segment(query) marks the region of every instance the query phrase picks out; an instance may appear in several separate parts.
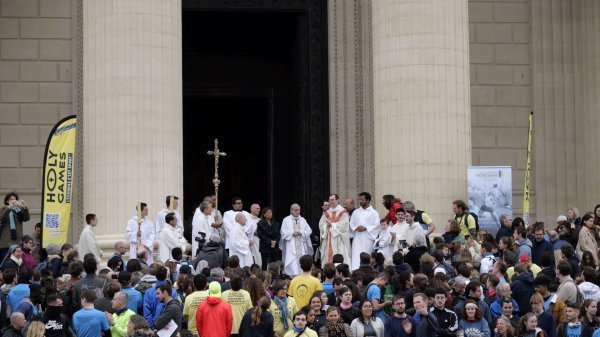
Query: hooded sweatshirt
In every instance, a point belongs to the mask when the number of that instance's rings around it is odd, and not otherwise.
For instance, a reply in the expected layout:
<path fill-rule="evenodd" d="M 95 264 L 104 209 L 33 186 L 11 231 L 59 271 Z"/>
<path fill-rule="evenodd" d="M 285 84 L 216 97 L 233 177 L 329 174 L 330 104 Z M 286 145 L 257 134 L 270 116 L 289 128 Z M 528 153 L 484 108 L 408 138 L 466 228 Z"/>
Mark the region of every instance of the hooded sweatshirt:
<path fill-rule="evenodd" d="M 600 287 L 597 285 L 586 281 L 578 285 L 578 287 L 582 294 L 585 300 L 586 299 L 590 299 L 596 301 L 600 300 Z"/>
<path fill-rule="evenodd" d="M 488 323 L 484 318 L 482 318 L 476 321 L 470 321 L 465 319 L 461 319 L 459 323 L 459 327 L 464 333 L 464 337 L 491 337 L 491 332 Z"/>
<path fill-rule="evenodd" d="M 532 246 L 532 242 L 529 239 L 525 238 L 524 240 L 516 243 L 519 247 L 518 249 L 518 253 L 516 257 L 516 261 L 514 262 L 518 262 L 519 257 L 521 254 L 525 254 L 529 256 L 531 259 L 532 255 L 532 249 L 531 251 Z"/>
<path fill-rule="evenodd" d="M 196 314 L 196 322 L 198 335 L 204 337 L 229 337 L 231 333 L 233 321 L 232 309 L 230 304 L 223 301 L 218 297 L 208 296 L 204 302 L 200 302 Z"/>
<path fill-rule="evenodd" d="M 530 300 L 532 295 L 535 293 L 535 290 L 533 282 L 534 278 L 532 274 L 527 272 L 521 274 L 514 277 L 510 287 L 512 292 L 512 297 L 517 303 L 519 308 L 518 312 L 520 317 L 531 310 Z"/>

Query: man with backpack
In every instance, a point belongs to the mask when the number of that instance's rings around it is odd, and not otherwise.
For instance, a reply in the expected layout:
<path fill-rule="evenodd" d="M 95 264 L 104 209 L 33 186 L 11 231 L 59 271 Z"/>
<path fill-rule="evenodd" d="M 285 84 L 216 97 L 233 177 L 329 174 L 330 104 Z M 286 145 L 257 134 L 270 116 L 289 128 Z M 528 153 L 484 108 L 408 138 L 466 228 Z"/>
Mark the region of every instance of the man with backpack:
<path fill-rule="evenodd" d="M 364 295 L 365 299 L 370 301 L 373 307 L 373 316 L 378 317 L 385 323 L 387 320 L 384 309 L 389 306 L 393 304 L 391 301 L 383 301 L 383 296 L 381 288 L 385 288 L 388 281 L 388 277 L 386 273 L 382 272 L 377 275 L 375 279 L 370 283 L 369 283 L 365 289 L 365 293 Z"/>
<path fill-rule="evenodd" d="M 92 254 L 86 254 L 84 257 L 83 265 L 86 276 L 74 283 L 72 289 L 73 289 L 72 304 L 73 311 L 78 311 L 81 307 L 81 297 L 80 295 L 83 290 L 93 290 L 97 298 L 104 298 L 102 290 L 106 280 L 97 276 L 96 274 L 97 266 L 97 262 L 95 256 Z"/>
<path fill-rule="evenodd" d="M 468 235 L 476 236 L 478 229 L 479 231 L 477 218 L 473 214 L 468 211 L 468 207 L 464 201 L 458 199 L 453 201 L 453 211 L 455 214 L 455 220 L 459 223 L 460 227 L 460 231 L 459 235 L 465 237 Z"/>
<path fill-rule="evenodd" d="M 434 275 L 438 273 L 444 273 L 447 277 L 448 279 L 452 279 L 456 277 L 457 275 L 455 268 L 449 263 L 445 261 L 444 256 L 444 254 L 442 250 L 437 250 L 433 252 L 433 256 L 435 260 L 436 264 L 434 267 Z"/>
<path fill-rule="evenodd" d="M 147 322 L 148 321 L 152 330 L 156 330 L 154 323 L 161 313 L 163 309 L 165 304 L 160 301 L 157 297 L 156 289 L 159 286 L 166 283 L 167 273 L 168 273 L 166 268 L 159 265 L 155 267 L 156 273 L 156 277 L 157 281 L 152 287 L 146 290 L 144 294 L 143 305 L 143 315 Z M 172 290 L 172 297 L 177 299 L 177 292 L 174 290 Z"/>
<path fill-rule="evenodd" d="M 571 269 L 571 265 L 566 260 L 561 260 L 557 265 L 557 277 L 560 283 L 556 294 L 558 298 L 565 303 L 574 303 L 580 306 L 583 302 L 583 296 L 576 285 L 576 284 L 570 275 Z"/>

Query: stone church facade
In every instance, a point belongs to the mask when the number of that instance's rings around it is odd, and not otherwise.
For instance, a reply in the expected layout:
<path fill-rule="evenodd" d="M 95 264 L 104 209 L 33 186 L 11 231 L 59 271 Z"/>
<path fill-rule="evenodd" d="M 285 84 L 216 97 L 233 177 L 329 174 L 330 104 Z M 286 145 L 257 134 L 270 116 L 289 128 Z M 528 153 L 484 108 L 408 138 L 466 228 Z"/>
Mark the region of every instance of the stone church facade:
<path fill-rule="evenodd" d="M 451 200 L 466 197 L 466 168 L 470 165 L 510 165 L 513 170 L 513 204 L 515 215 L 521 214 L 529 111 L 535 111 L 532 169 L 532 218 L 551 223 L 570 206 L 589 211 L 600 201 L 600 144 L 599 83 L 600 7 L 592 0 L 327 0 L 327 12 L 330 188 L 341 195 L 354 197 L 363 190 L 371 192 L 377 205 L 382 194 L 392 193 L 410 199 L 430 212 L 441 228 L 451 213 Z M 122 237 L 123 225 L 132 214 L 135 201 L 142 197 L 152 205 L 151 214 L 162 208 L 165 194 L 184 195 L 182 173 L 181 0 L 137 0 L 117 1 L 95 0 L 0 0 L 0 194 L 16 190 L 32 209 L 29 233 L 39 218 L 43 154 L 46 138 L 54 123 L 71 113 L 80 116 L 77 175 L 73 213 L 77 224 L 87 212 L 100 214 L 99 239 L 107 245 Z"/>

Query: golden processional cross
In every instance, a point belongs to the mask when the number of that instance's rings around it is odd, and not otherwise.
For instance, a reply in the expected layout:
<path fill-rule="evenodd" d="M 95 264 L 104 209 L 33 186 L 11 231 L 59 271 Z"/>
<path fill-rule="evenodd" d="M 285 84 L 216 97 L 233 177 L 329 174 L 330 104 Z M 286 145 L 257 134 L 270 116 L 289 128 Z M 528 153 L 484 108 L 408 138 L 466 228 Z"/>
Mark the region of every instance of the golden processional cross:
<path fill-rule="evenodd" d="M 218 191 L 220 182 L 218 173 L 219 163 L 219 157 L 223 156 L 223 157 L 227 155 L 225 152 L 221 152 L 218 147 L 218 141 L 215 137 L 214 143 L 215 145 L 214 150 L 206 152 L 209 156 L 214 156 L 215 164 L 215 172 L 214 177 L 212 181 L 214 185 L 215 191 L 215 209 L 218 209 Z"/>

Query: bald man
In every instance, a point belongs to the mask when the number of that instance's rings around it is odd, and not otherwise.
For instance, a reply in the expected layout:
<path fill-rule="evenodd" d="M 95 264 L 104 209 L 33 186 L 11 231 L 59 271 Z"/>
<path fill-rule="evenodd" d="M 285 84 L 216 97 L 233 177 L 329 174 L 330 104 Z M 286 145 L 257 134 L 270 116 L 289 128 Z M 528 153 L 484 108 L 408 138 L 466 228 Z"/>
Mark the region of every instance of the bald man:
<path fill-rule="evenodd" d="M 228 235 L 229 245 L 229 250 L 230 256 L 238 256 L 240 263 L 240 267 L 251 266 L 253 262 L 251 251 L 250 247 L 252 243 L 252 240 L 249 240 L 245 230 L 247 225 L 247 220 L 246 216 L 242 213 L 237 213 L 235 217 L 235 224 L 231 227 Z"/>

